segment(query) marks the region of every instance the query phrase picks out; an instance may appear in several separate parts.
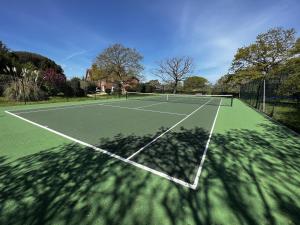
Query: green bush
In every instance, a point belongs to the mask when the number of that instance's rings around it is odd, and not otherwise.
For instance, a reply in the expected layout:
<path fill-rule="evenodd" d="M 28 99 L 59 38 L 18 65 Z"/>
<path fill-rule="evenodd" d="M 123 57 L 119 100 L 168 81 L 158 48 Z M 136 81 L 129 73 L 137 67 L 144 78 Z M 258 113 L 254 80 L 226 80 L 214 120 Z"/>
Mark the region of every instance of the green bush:
<path fill-rule="evenodd" d="M 81 83 L 82 81 L 78 78 L 74 77 L 76 78 L 73 78 L 69 81 L 66 82 L 64 89 L 64 93 L 66 97 L 82 97 L 86 96 L 86 94 L 85 90 L 81 88 Z"/>

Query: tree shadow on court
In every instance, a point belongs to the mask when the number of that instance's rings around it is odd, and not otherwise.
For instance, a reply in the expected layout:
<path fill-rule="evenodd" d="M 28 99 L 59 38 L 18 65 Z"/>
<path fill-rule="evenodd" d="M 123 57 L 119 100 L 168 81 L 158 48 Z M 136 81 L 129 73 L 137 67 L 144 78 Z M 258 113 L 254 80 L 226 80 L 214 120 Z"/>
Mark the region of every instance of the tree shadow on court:
<path fill-rule="evenodd" d="M 208 139 L 209 133 L 201 128 L 197 128 L 189 130 L 181 127 L 180 130 L 175 132 L 171 131 L 167 133 L 155 142 L 148 146 L 135 156 L 131 158 L 131 160 L 153 169 L 164 173 L 168 175 L 182 180 L 188 183 L 193 183 L 198 168 Z M 127 158 L 138 150 L 152 141 L 156 137 L 157 137 L 167 129 L 162 127 L 155 135 L 139 136 L 132 135 L 128 136 L 125 136 L 121 134 L 117 135 L 113 138 L 109 139 L 110 138 L 101 139 L 99 147 L 103 149 L 106 149 L 125 158 Z M 129 153 L 124 155 L 124 153 Z"/>
<path fill-rule="evenodd" d="M 300 194 L 298 188 L 300 184 L 299 170 L 300 142 L 299 135 L 293 135 L 288 129 L 271 124 L 260 124 L 258 130 L 239 129 L 233 130 L 224 134 L 214 134 L 208 153 L 205 170 L 207 175 L 204 175 L 200 181 L 199 188 L 203 187 L 205 183 L 210 183 L 214 181 L 218 181 L 220 186 L 224 191 L 224 199 L 227 205 L 231 210 L 240 224 L 282 224 L 283 217 L 291 224 L 297 224 L 300 220 L 300 216 L 295 213 L 300 208 L 295 201 L 287 201 L 293 198 L 300 199 Z"/>
<path fill-rule="evenodd" d="M 12 162 L 4 157 L 0 157 L 0 224 L 133 224 L 288 224 L 296 224 L 299 220 L 299 200 L 300 194 L 298 188 L 300 184 L 299 169 L 300 144 L 298 137 L 291 137 L 290 132 L 261 123 L 259 132 L 247 129 L 235 130 L 222 134 L 214 133 L 209 149 L 197 190 L 192 190 L 105 155 L 75 144 L 68 144 L 45 150 L 19 159 Z M 202 128 L 188 129 L 181 128 L 156 144 L 149 154 L 141 155 L 139 162 L 169 173 L 173 173 L 183 179 L 190 179 L 195 170 L 194 165 L 199 162 L 199 157 L 203 152 L 199 146 L 203 147 L 207 133 Z M 106 140 L 102 139 L 101 146 L 127 149 L 149 141 L 150 136 L 118 135 L 114 139 Z"/>

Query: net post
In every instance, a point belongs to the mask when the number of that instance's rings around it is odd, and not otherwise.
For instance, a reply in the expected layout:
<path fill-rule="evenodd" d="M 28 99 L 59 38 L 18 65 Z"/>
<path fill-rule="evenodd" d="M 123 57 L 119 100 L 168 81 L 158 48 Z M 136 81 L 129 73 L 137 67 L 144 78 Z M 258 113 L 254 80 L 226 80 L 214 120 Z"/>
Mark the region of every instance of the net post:
<path fill-rule="evenodd" d="M 231 97 L 231 108 L 233 105 L 233 94 Z"/>
<path fill-rule="evenodd" d="M 125 95 L 125 99 L 128 100 L 128 92 L 126 91 Z"/>

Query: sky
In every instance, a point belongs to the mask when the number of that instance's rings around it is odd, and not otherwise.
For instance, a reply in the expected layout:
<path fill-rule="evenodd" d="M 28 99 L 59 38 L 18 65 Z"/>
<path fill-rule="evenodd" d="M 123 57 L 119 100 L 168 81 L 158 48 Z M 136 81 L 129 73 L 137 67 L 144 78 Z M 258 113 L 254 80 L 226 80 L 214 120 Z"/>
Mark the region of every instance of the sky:
<path fill-rule="evenodd" d="M 300 0 L 294 0 L 198 0 L 115 0 L 104 1 L 80 0 L 28 0 L 24 1 L 16 0 L 0 0 L 0 39 L 13 51 L 28 51 L 37 53 L 48 57 L 63 67 L 65 73 L 69 78 L 76 76 L 82 77 L 98 55 L 106 48 L 115 43 L 120 43 L 127 47 L 134 48 L 142 54 L 144 58 L 142 62 L 145 68 L 143 74 L 147 80 L 156 79 L 152 72 L 157 62 L 166 58 L 178 56 L 188 56 L 193 58 L 195 64 L 193 74 L 203 76 L 213 83 L 223 75 L 227 73 L 234 55 L 239 47 L 246 46 L 254 42 L 257 35 L 273 27 L 295 28 L 299 38 L 300 30 Z"/>

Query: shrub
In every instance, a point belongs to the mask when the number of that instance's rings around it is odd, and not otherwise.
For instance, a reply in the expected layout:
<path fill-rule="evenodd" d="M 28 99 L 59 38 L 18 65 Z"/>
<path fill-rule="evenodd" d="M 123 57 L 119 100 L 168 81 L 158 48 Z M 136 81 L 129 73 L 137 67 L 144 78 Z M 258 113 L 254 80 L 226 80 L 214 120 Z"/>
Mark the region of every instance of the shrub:
<path fill-rule="evenodd" d="M 69 83 L 69 84 L 73 91 L 73 95 L 77 97 L 81 97 L 85 96 L 85 92 L 84 91 L 80 86 L 80 81 L 81 81 L 80 79 L 75 77 L 76 78 L 72 78 Z"/>
<path fill-rule="evenodd" d="M 61 91 L 62 91 L 66 82 L 66 78 L 65 75 L 57 72 L 54 69 L 50 68 L 52 69 L 47 69 L 44 71 L 43 72 L 42 77 L 43 83 L 47 91 L 50 95 L 56 95 Z"/>
<path fill-rule="evenodd" d="M 63 93 L 64 91 L 64 96 L 68 97 L 72 97 L 74 96 L 74 92 L 72 87 L 71 86 L 71 82 L 69 81 L 67 81 L 64 87 Z"/>
<path fill-rule="evenodd" d="M 85 94 L 90 93 L 95 93 L 97 85 L 96 87 L 96 84 L 94 82 L 86 81 L 80 81 L 80 88 L 84 90 Z"/>
<path fill-rule="evenodd" d="M 22 101 L 26 100 L 27 101 L 32 101 L 43 100 L 47 99 L 47 97 L 46 93 L 41 90 L 37 85 L 32 82 L 28 81 L 23 81 L 23 82 L 20 80 L 12 82 L 6 89 L 5 88 L 4 94 L 7 98 L 11 100 Z"/>

